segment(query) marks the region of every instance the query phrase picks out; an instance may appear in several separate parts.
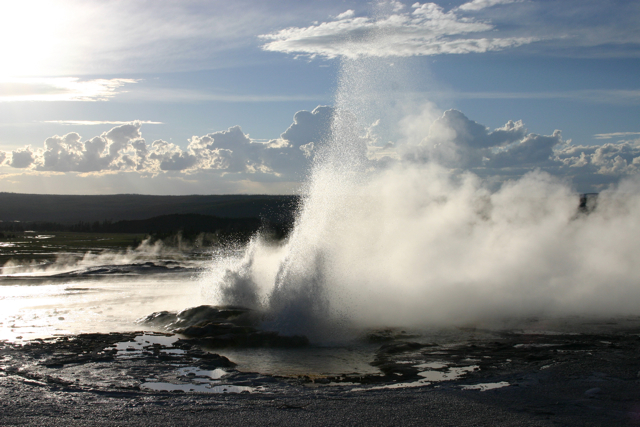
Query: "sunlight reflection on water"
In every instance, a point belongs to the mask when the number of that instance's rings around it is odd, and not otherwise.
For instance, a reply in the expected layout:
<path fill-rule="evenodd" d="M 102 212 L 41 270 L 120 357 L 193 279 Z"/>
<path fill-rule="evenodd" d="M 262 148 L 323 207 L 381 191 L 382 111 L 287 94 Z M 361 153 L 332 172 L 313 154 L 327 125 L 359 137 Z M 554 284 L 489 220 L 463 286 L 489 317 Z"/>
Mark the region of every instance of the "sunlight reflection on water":
<path fill-rule="evenodd" d="M 135 320 L 152 312 L 166 310 L 179 310 L 204 303 L 198 282 L 184 278 L 167 277 L 160 275 L 152 275 L 148 277 L 116 278 L 108 280 L 72 280 L 56 283 L 37 285 L 22 284 L 0 286 L 0 339 L 14 340 L 18 337 L 25 339 L 42 338 L 58 334 L 75 334 L 85 332 L 105 332 L 141 330 L 141 326 L 136 324 Z"/>

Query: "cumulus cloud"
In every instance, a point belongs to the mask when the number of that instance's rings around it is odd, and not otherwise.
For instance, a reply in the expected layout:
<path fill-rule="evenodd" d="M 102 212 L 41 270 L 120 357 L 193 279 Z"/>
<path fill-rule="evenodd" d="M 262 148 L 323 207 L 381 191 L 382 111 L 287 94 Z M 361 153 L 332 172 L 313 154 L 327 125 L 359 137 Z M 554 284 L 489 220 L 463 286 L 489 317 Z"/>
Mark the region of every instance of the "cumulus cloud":
<path fill-rule="evenodd" d="M 434 161 L 447 166 L 464 168 L 481 166 L 491 153 L 493 148 L 506 146 L 522 139 L 526 133 L 522 121 L 510 121 L 503 127 L 491 131 L 483 125 L 469 119 L 462 113 L 456 110 L 448 110 L 430 126 L 428 135 L 415 150 L 411 150 L 411 154 L 428 161 Z"/>
<path fill-rule="evenodd" d="M 611 175 L 628 175 L 640 172 L 640 148 L 637 144 L 633 144 L 626 142 L 620 143 L 609 143 L 599 146 L 567 146 L 557 152 L 557 159 L 570 168 L 580 169 L 586 172 L 594 174 Z"/>
<path fill-rule="evenodd" d="M 252 140 L 238 125 L 225 130 L 191 138 L 186 148 L 159 139 L 149 144 L 143 139 L 141 129 L 142 122 L 137 121 L 123 124 L 90 139 L 84 141 L 78 133 L 72 132 L 62 136 L 55 135 L 45 140 L 44 147 L 34 150 L 30 146 L 14 151 L 9 155 L 0 152 L 0 161 L 14 168 L 27 168 L 39 172 L 77 172 L 84 173 L 123 172 L 135 172 L 151 174 L 176 173 L 191 175 L 202 173 L 216 173 L 220 176 L 235 175 L 236 179 L 269 180 L 280 180 L 301 181 L 318 148 L 322 146 L 330 131 L 334 108 L 320 106 L 312 111 L 300 111 L 295 114 L 292 125 L 277 139 L 264 142 Z"/>
<path fill-rule="evenodd" d="M 229 130 L 192 138 L 187 149 L 188 153 L 198 159 L 198 167 L 205 169 L 218 169 L 223 170 L 227 173 L 264 173 L 298 180 L 302 178 L 317 149 L 324 143 L 330 131 L 334 108 L 319 106 L 311 112 L 307 111 L 300 111 L 296 113 L 292 124 L 278 139 L 269 141 L 265 143 L 253 141 L 237 126 L 230 128 Z"/>
<path fill-rule="evenodd" d="M 319 143 L 329 137 L 331 129 L 331 124 L 334 112 L 334 108 L 323 106 L 315 108 L 312 112 L 306 111 L 300 111 L 295 114 L 293 123 L 281 136 L 282 139 L 289 142 L 292 146 L 298 148 L 313 143 Z"/>
<path fill-rule="evenodd" d="M 372 129 L 359 129 L 348 111 L 337 111 L 332 107 L 320 106 L 311 111 L 300 111 L 295 114 L 291 125 L 275 140 L 255 141 L 238 126 L 200 136 L 193 136 L 184 147 L 161 139 L 149 143 L 142 137 L 141 122 L 126 123 L 86 140 L 75 132 L 48 137 L 41 148 L 24 147 L 10 152 L 0 152 L 0 164 L 6 170 L 21 170 L 7 174 L 14 177 L 27 171 L 36 174 L 111 176 L 146 177 L 165 183 L 167 179 L 196 183 L 216 181 L 228 191 L 264 191 L 268 188 L 292 188 L 293 183 L 301 183 L 318 157 L 325 160 L 330 155 L 332 164 L 351 168 L 353 164 L 364 165 L 368 171 L 384 169 L 399 163 L 437 163 L 455 173 L 470 171 L 482 177 L 489 177 L 496 185 L 537 169 L 573 181 L 577 189 L 584 192 L 599 191 L 625 177 L 640 173 L 640 143 L 625 141 L 600 145 L 579 145 L 563 139 L 561 131 L 557 130 L 550 135 L 541 135 L 528 132 L 522 121 L 509 121 L 502 127 L 490 129 L 455 110 L 449 110 L 435 117 L 433 110 L 410 116 L 400 122 L 406 139 L 376 147 Z M 337 113 L 341 114 L 340 130 L 333 121 Z M 324 149 L 328 140 L 334 140 L 331 151 Z M 339 132 L 336 139 L 331 132 Z"/>
<path fill-rule="evenodd" d="M 292 125 L 277 139 L 265 142 L 255 141 L 245 134 L 238 125 L 225 130 L 191 138 L 186 149 L 182 149 L 177 145 L 160 140 L 153 142 L 145 151 L 141 148 L 138 158 L 143 159 L 144 170 L 156 172 L 161 171 L 181 171 L 188 174 L 204 172 L 217 172 L 223 174 L 249 175 L 254 179 L 283 179 L 299 181 L 304 175 L 317 150 L 324 142 L 330 130 L 334 108 L 321 106 L 311 111 L 300 111 L 295 114 Z"/>
<path fill-rule="evenodd" d="M 9 163 L 10 166 L 16 168 L 28 168 L 33 163 L 34 159 L 34 154 L 32 151 L 30 146 L 24 147 L 26 148 L 16 150 L 11 153 L 11 159 Z"/>
<path fill-rule="evenodd" d="M 488 167 L 499 168 L 522 167 L 522 166 L 535 167 L 547 166 L 550 162 L 554 161 L 552 158 L 554 154 L 553 147 L 563 143 L 560 130 L 556 130 L 552 135 L 548 136 L 529 134 L 522 140 L 508 147 L 505 150 L 494 153 L 487 162 Z"/>
<path fill-rule="evenodd" d="M 427 136 L 418 144 L 406 146 L 402 149 L 404 160 L 412 162 L 433 162 L 455 170 L 469 170 L 481 176 L 491 176 L 499 181 L 521 175 L 531 170 L 541 169 L 557 176 L 569 178 L 583 191 L 596 191 L 617 180 L 640 172 L 640 146 L 629 142 L 611 143 L 596 146 L 574 145 L 569 141 L 563 140 L 561 131 L 557 130 L 550 135 L 540 135 L 527 132 L 522 121 L 509 121 L 502 127 L 492 131 L 484 126 L 468 118 L 458 110 L 448 110 L 430 125 Z"/>
<path fill-rule="evenodd" d="M 415 3 L 410 11 L 403 12 L 399 7 L 386 16 L 379 18 L 356 16 L 350 10 L 340 15 L 333 20 L 316 24 L 306 27 L 291 27 L 260 37 L 267 42 L 262 46 L 264 50 L 332 58 L 341 56 L 349 58 L 399 56 L 403 57 L 425 55 L 478 53 L 515 47 L 536 41 L 536 37 L 500 37 L 496 35 L 496 27 L 486 20 L 477 20 L 471 17 L 458 16 L 456 8 L 447 12 L 440 6 L 434 3 Z M 475 0 L 465 5 L 467 10 L 476 10 L 493 5 L 508 2 L 504 0 Z"/>
<path fill-rule="evenodd" d="M 151 145 L 148 152 L 148 158 L 157 163 L 158 168 L 163 171 L 179 171 L 188 169 L 196 165 L 197 161 L 196 157 L 188 153 L 183 152 L 177 145 L 161 140 L 156 140 Z"/>
<path fill-rule="evenodd" d="M 354 10 L 352 10 L 350 9 L 336 16 L 336 19 L 339 20 L 350 18 L 351 18 L 355 15 Z"/>
<path fill-rule="evenodd" d="M 138 156 L 133 144 L 137 141 L 141 141 L 140 122 L 134 122 L 116 127 L 102 134 L 82 143 L 80 134 L 74 132 L 61 136 L 55 136 L 45 139 L 44 149 L 38 150 L 34 162 L 35 169 L 39 171 L 82 172 L 96 172 L 108 170 L 128 170 L 135 169 Z"/>

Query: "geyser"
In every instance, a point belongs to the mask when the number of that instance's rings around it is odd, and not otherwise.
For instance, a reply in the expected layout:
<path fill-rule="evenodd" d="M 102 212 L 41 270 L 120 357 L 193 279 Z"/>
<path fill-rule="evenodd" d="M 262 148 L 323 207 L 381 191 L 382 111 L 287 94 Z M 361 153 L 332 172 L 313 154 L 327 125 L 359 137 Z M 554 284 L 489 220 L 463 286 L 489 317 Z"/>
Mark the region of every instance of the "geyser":
<path fill-rule="evenodd" d="M 600 194 L 595 209 L 587 214 L 578 210 L 579 195 L 566 183 L 540 171 L 532 171 L 495 189 L 471 173 L 455 173 L 436 164 L 405 160 L 392 161 L 385 167 L 368 159 L 364 127 L 379 113 L 387 118 L 401 115 L 388 109 L 399 108 L 397 100 L 389 101 L 384 78 L 395 67 L 383 66 L 376 59 L 343 60 L 331 133 L 316 149 L 315 159 L 291 235 L 283 245 L 275 246 L 257 234 L 241 254 L 217 260 L 205 276 L 218 304 L 240 305 L 263 311 L 266 327 L 287 334 L 305 334 L 315 341 L 338 340 L 359 329 L 378 327 L 414 327 L 524 318 L 531 316 L 584 315 L 609 316 L 635 314 L 640 303 L 640 199 L 638 180 L 629 180 Z M 374 102 L 370 102 L 380 90 L 385 93 Z"/>

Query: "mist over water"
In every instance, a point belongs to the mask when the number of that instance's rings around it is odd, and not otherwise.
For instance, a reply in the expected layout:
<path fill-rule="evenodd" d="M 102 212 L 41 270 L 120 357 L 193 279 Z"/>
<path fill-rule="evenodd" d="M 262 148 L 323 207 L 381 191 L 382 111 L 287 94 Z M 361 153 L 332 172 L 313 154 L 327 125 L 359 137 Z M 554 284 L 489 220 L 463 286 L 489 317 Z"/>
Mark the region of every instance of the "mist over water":
<path fill-rule="evenodd" d="M 336 97 L 336 110 L 331 133 L 317 150 L 293 231 L 284 245 L 274 245 L 256 235 L 241 255 L 218 259 L 204 276 L 219 304 L 241 305 L 265 312 L 265 327 L 287 334 L 304 334 L 317 342 L 338 340 L 364 328 L 461 325 L 538 316 L 611 316 L 637 314 L 640 298 L 640 199 L 638 180 L 629 180 L 600 194 L 596 208 L 588 214 L 578 210 L 579 196 L 567 183 L 536 170 L 519 179 L 507 182 L 497 190 L 472 173 L 454 173 L 437 164 L 400 160 L 383 167 L 368 158 L 366 129 L 377 118 L 384 117 L 383 126 L 395 126 L 402 121 L 403 127 L 418 132 L 428 126 L 423 117 L 402 117 L 402 99 L 393 99 L 389 87 L 406 79 L 407 70 L 381 59 L 343 60 Z M 419 137 L 407 135 L 406 144 Z"/>

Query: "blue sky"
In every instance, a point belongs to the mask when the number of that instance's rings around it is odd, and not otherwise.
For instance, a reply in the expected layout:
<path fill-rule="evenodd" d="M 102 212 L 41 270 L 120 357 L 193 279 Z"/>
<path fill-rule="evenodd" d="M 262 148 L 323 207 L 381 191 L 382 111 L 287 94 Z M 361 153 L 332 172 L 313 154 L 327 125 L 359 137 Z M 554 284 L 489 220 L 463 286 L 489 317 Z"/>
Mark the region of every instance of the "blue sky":
<path fill-rule="evenodd" d="M 166 194 L 223 193 L 287 193 L 296 192 L 330 123 L 331 109 L 315 109 L 319 106 L 333 106 L 342 61 L 364 61 L 382 70 L 369 80 L 371 95 L 395 97 L 393 124 L 383 121 L 367 138 L 372 163 L 387 164 L 389 160 L 437 161 L 454 170 L 470 170 L 482 176 L 510 177 L 537 168 L 570 180 L 578 191 L 598 191 L 611 183 L 637 175 L 640 159 L 640 3 L 633 1 L 589 1 L 487 0 L 427 2 L 303 1 L 25 1 L 15 4 L 6 1 L 0 8 L 0 36 L 3 58 L 0 68 L 0 191 L 85 194 L 132 193 Z M 510 137 L 499 143 L 478 142 L 511 121 Z M 365 119 L 365 127 L 375 122 L 377 111 L 372 107 Z"/>

